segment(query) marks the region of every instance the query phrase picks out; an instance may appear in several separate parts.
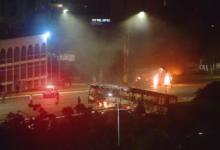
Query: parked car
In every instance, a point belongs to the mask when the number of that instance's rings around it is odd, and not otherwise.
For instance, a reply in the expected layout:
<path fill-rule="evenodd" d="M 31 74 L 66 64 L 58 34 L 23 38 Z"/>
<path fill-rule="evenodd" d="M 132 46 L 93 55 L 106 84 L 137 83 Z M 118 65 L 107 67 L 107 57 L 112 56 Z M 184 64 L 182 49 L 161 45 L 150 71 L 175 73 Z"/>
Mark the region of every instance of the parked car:
<path fill-rule="evenodd" d="M 43 92 L 43 98 L 51 97 L 54 98 L 55 96 L 55 91 L 54 86 L 47 86 L 45 90 Z"/>

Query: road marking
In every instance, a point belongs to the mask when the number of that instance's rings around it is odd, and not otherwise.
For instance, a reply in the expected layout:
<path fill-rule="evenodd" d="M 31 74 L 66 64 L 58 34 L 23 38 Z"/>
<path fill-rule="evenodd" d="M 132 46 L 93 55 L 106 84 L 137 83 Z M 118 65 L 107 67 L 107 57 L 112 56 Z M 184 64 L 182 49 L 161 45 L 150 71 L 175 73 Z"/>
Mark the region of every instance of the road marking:
<path fill-rule="evenodd" d="M 70 93 L 76 93 L 87 92 L 90 90 L 85 90 L 81 91 L 74 91 L 64 92 L 60 92 L 59 91 L 60 95 Z M 7 97 L 4 98 L 6 99 L 13 98 L 17 98 L 30 96 L 30 94 L 28 95 L 18 95 Z M 43 95 L 43 93 L 39 94 L 32 94 L 32 96 L 36 96 Z M 2 98 L 3 97 L 0 98 L 1 100 Z"/>

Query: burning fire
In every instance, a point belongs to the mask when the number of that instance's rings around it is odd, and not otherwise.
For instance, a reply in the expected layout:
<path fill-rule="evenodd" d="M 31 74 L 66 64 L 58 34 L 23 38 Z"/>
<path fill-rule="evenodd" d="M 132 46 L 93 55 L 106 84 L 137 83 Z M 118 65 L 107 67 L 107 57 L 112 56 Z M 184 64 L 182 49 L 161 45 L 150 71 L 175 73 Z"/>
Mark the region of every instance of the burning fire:
<path fill-rule="evenodd" d="M 162 84 L 168 86 L 172 84 L 170 83 L 172 79 L 172 77 L 168 74 L 170 73 L 167 73 L 164 80 L 164 84 Z"/>
<path fill-rule="evenodd" d="M 172 77 L 171 77 L 169 73 L 168 72 L 165 76 L 163 86 L 165 85 L 166 86 L 171 86 Z M 157 73 L 153 78 L 153 86 L 151 86 L 155 88 L 158 87 L 159 81 L 159 76 Z"/>
<path fill-rule="evenodd" d="M 105 108 L 108 107 L 107 102 L 103 102 L 103 104 Z"/>
<path fill-rule="evenodd" d="M 137 81 L 141 79 L 142 78 L 138 76 L 135 81 L 137 82 Z"/>
<path fill-rule="evenodd" d="M 99 102 L 99 107 L 103 107 L 107 108 L 108 106 L 107 102 L 102 102 L 104 103 Z"/>
<path fill-rule="evenodd" d="M 158 74 L 156 74 L 153 79 L 153 87 L 155 87 L 155 89 L 158 85 Z"/>

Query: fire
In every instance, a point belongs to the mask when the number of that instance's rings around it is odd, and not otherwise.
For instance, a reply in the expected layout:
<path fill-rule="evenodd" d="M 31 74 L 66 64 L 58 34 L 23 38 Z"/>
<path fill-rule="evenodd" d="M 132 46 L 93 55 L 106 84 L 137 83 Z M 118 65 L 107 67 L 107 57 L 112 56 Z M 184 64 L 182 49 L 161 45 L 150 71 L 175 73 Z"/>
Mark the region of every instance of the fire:
<path fill-rule="evenodd" d="M 107 102 L 102 102 L 104 103 L 100 102 L 99 103 L 99 107 L 103 107 L 107 108 L 108 106 Z"/>
<path fill-rule="evenodd" d="M 107 102 L 103 102 L 103 104 L 105 108 L 108 107 Z"/>
<path fill-rule="evenodd" d="M 141 77 L 138 76 L 135 81 L 138 82 L 136 81 L 141 80 Z"/>
<path fill-rule="evenodd" d="M 168 86 L 171 85 L 171 83 L 172 77 L 168 74 L 170 73 L 167 73 L 164 80 L 164 84 L 162 84 Z"/>
<path fill-rule="evenodd" d="M 156 74 L 153 79 L 153 83 L 154 81 L 153 86 L 153 87 L 157 87 L 158 85 L 158 74 Z"/>

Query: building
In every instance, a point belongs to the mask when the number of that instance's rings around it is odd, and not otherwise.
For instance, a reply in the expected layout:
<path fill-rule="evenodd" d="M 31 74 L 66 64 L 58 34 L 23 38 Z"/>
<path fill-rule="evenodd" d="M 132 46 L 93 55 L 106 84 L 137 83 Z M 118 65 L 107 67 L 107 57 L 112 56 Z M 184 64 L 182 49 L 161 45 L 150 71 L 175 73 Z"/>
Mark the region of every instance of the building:
<path fill-rule="evenodd" d="M 47 57 L 48 53 L 47 52 L 47 39 L 46 34 L 42 35 L 39 35 L 27 37 L 17 38 L 14 39 L 0 40 L 0 82 L 4 87 L 5 92 L 10 93 L 15 91 L 16 84 L 19 84 L 21 92 L 22 91 L 33 89 L 37 89 L 47 84 L 47 66 L 48 62 Z"/>

